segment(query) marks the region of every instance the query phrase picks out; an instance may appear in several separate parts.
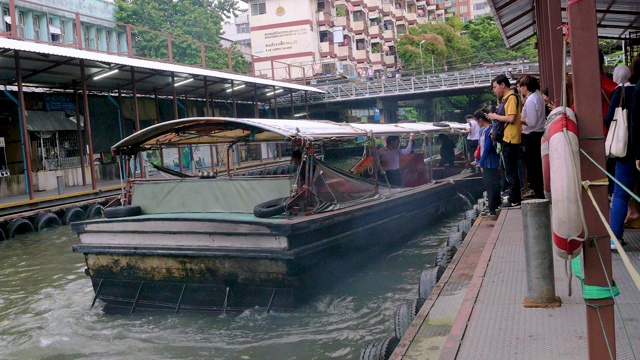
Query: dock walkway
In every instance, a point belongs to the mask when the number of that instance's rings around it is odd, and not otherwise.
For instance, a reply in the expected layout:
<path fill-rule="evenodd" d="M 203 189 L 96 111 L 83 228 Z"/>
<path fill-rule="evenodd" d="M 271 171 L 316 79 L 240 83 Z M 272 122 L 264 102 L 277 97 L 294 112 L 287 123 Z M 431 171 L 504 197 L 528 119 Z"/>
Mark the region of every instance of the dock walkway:
<path fill-rule="evenodd" d="M 562 307 L 549 309 L 523 308 L 522 303 L 527 291 L 521 209 L 503 210 L 496 222 L 485 218 L 478 219 L 451 263 L 394 352 L 390 359 L 587 359 L 587 334 L 585 305 L 578 280 L 574 277 L 571 283 L 573 296 L 568 296 L 569 283 L 564 268 L 565 262 L 554 255 L 556 293 L 562 300 Z M 623 264 L 619 254 L 613 253 L 613 275 L 621 293 L 616 299 L 616 342 L 618 359 L 631 359 L 640 358 L 640 294 Z M 636 269 L 640 268 L 640 231 L 627 229 L 624 236 L 628 243 L 625 248 Z"/>

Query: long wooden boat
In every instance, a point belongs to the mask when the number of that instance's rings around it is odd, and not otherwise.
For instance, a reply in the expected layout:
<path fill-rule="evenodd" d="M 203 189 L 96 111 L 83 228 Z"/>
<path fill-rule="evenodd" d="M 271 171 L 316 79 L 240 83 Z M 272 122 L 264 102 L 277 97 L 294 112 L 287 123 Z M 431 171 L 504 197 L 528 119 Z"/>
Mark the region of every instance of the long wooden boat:
<path fill-rule="evenodd" d="M 392 187 L 379 175 L 374 137 L 417 133 L 431 139 L 434 134 L 459 131 L 460 125 L 423 123 L 393 124 L 343 124 L 326 121 L 218 118 L 192 118 L 171 121 L 152 126 L 126 138 L 111 148 L 116 155 L 136 156 L 140 152 L 164 147 L 203 144 L 286 141 L 305 149 L 306 161 L 293 174 L 221 177 L 156 180 L 130 180 L 124 196 L 126 206 L 111 209 L 108 218 L 74 223 L 72 227 L 81 241 L 72 251 L 84 254 L 95 293 L 94 304 L 98 298 L 109 307 L 179 311 L 232 311 L 260 306 L 269 309 L 295 307 L 305 301 L 317 284 L 341 273 L 340 269 L 359 261 L 381 248 L 398 242 L 447 213 L 461 209 L 467 198 L 478 196 L 482 190 L 478 174 L 464 173 L 437 179 L 445 170 L 432 167 L 420 151 L 403 158 L 403 187 Z M 326 164 L 313 156 L 315 149 L 357 139 L 366 138 L 368 154 L 354 169 L 365 169 L 359 174 L 352 174 Z M 313 179 L 305 185 L 300 178 Z M 267 214 L 255 211 L 267 209 Z"/>

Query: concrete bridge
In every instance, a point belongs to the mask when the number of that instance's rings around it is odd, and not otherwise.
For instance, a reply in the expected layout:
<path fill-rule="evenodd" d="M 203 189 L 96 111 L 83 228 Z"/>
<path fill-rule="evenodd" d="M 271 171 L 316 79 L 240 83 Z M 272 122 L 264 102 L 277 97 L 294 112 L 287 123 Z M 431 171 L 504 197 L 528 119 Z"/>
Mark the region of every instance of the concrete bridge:
<path fill-rule="evenodd" d="M 423 99 L 427 97 L 432 98 L 450 95 L 466 94 L 484 91 L 490 88 L 492 80 L 499 74 L 507 75 L 537 72 L 537 63 L 506 65 L 498 67 L 489 67 L 461 70 L 463 71 L 407 76 L 369 80 L 365 78 L 349 80 L 343 80 L 315 87 L 325 91 L 324 93 L 307 94 L 306 105 L 330 105 L 335 102 L 343 105 L 347 103 L 372 104 L 385 99 L 392 101 Z M 302 91 L 288 96 L 278 97 L 278 107 L 305 106 L 305 96 Z"/>

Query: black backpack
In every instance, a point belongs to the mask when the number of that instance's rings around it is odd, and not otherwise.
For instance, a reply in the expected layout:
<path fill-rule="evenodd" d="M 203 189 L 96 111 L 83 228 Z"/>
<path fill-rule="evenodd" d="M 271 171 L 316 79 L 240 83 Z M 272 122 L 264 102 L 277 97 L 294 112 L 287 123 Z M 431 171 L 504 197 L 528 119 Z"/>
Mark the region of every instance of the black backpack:
<path fill-rule="evenodd" d="M 493 122 L 493 126 L 491 131 L 490 136 L 494 142 L 499 143 L 503 142 L 505 129 L 508 123 L 495 120 Z M 500 105 L 496 111 L 496 114 L 501 115 L 505 115 L 505 110 L 504 108 L 507 101 L 510 96 L 515 96 L 517 101 L 517 106 L 519 106 L 519 100 L 517 95 L 514 93 L 508 96 L 504 100 Z"/>

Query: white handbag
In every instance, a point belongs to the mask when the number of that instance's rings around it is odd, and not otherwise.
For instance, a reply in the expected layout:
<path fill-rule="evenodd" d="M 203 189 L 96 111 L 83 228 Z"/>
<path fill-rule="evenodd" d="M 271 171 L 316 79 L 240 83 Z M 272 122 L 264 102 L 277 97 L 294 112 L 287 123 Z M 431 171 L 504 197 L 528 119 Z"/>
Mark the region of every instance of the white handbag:
<path fill-rule="evenodd" d="M 605 150 L 606 156 L 614 158 L 621 158 L 625 156 L 627 152 L 628 136 L 628 110 L 623 108 L 624 97 L 625 93 L 625 86 L 621 86 L 621 94 L 619 106 L 615 110 L 614 116 L 611 122 L 605 143 Z"/>

